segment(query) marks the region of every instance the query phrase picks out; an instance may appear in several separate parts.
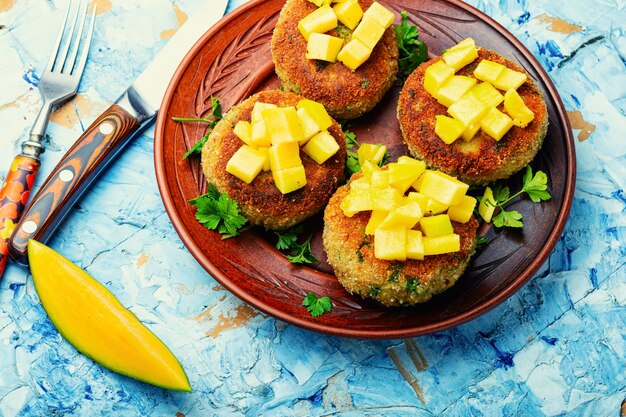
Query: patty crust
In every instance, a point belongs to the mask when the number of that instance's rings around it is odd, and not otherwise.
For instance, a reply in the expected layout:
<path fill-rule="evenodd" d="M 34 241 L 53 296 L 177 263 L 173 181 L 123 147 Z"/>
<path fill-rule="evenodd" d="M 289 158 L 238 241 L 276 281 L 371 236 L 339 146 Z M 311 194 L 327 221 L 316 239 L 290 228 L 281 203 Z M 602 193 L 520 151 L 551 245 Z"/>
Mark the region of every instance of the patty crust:
<path fill-rule="evenodd" d="M 436 58 L 420 65 L 408 78 L 401 92 L 398 103 L 397 114 L 402 134 L 410 152 L 414 157 L 424 160 L 430 168 L 437 169 L 454 176 L 471 185 L 480 185 L 507 178 L 528 164 L 534 158 L 541 146 L 546 135 L 548 126 L 548 114 L 543 94 L 530 78 L 517 90 L 525 103 L 535 114 L 534 120 L 524 128 L 513 126 L 500 141 L 496 141 L 480 129 L 471 141 L 467 142 L 460 138 L 448 146 L 435 133 L 435 115 L 446 114 L 447 109 L 436 100 L 423 86 L 425 72 L 428 67 L 442 58 Z M 515 71 L 524 72 L 522 68 L 493 51 L 479 48 L 477 60 L 458 71 L 456 75 L 465 75 L 473 77 L 473 71 L 483 58 L 502 64 Z M 502 103 L 498 108 L 503 109 Z"/>
<path fill-rule="evenodd" d="M 262 226 L 270 230 L 278 230 L 290 227 L 321 211 L 344 176 L 346 153 L 345 137 L 339 124 L 333 120 L 333 125 L 328 129 L 340 147 L 336 154 L 320 165 L 302 151 L 300 155 L 306 172 L 307 184 L 302 188 L 287 194 L 282 194 L 275 185 L 271 171 L 261 172 L 249 185 L 226 171 L 226 163 L 244 143 L 233 133 L 233 128 L 239 120 L 250 120 L 253 107 L 257 101 L 275 104 L 279 106 L 294 106 L 303 98 L 292 93 L 275 90 L 259 92 L 230 109 L 215 126 L 202 150 L 202 168 L 207 181 L 238 203 L 241 212 L 251 224 Z"/>
<path fill-rule="evenodd" d="M 465 224 L 452 222 L 455 233 L 460 235 L 460 252 L 438 255 L 426 256 L 424 260 L 391 261 L 379 259 L 374 256 L 374 245 L 373 236 L 363 233 L 370 217 L 370 212 L 360 212 L 351 217 L 345 216 L 340 206 L 341 202 L 349 192 L 351 186 L 347 184 L 338 189 L 331 198 L 324 212 L 323 242 L 329 264 L 333 267 L 336 277 L 348 292 L 367 298 L 372 298 L 386 306 L 406 306 L 424 302 L 454 285 L 466 268 L 476 247 L 476 234 L 478 223 L 474 216 Z M 353 175 L 352 180 L 360 177 L 361 173 Z"/>
<path fill-rule="evenodd" d="M 276 72 L 284 88 L 323 104 L 331 116 L 339 120 L 356 118 L 371 110 L 395 82 L 398 69 L 398 46 L 393 26 L 389 27 L 373 50 L 369 59 L 353 72 L 339 61 L 332 63 L 305 58 L 307 42 L 297 27 L 300 20 L 315 10 L 317 6 L 307 0 L 287 0 L 281 11 L 271 42 L 271 50 Z M 350 29 L 340 23 L 338 27 L 328 33 L 332 35 L 343 38 L 345 42 L 349 41 L 352 33 Z M 372 4 L 373 0 L 359 0 L 359 4 L 364 11 Z"/>

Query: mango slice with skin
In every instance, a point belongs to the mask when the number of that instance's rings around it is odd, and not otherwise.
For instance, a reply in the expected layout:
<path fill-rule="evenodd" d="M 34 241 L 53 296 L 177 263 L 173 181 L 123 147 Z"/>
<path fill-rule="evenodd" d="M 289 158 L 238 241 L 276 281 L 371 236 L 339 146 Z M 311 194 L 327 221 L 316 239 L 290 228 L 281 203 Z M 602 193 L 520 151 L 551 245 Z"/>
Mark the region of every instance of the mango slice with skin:
<path fill-rule="evenodd" d="M 63 337 L 80 352 L 106 368 L 146 383 L 173 390 L 191 392 L 191 387 L 185 372 L 179 362 L 169 349 L 146 327 L 137 318 L 133 313 L 125 308 L 109 290 L 77 266 L 50 248 L 31 239 L 28 246 L 29 261 L 35 287 L 41 302 L 51 321 Z"/>

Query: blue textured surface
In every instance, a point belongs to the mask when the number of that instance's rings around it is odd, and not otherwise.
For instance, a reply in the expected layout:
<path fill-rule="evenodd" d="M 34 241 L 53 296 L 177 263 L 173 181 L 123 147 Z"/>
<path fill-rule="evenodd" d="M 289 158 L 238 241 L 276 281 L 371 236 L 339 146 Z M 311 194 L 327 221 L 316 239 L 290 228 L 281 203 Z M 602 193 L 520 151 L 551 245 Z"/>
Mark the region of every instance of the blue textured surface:
<path fill-rule="evenodd" d="M 626 393 L 626 41 L 626 5 L 624 1 L 508 0 L 471 2 L 519 37 L 548 71 L 562 97 L 574 129 L 578 165 L 577 188 L 568 224 L 551 256 L 532 281 L 502 305 L 474 321 L 445 332 L 404 341 L 365 341 L 334 338 L 305 331 L 260 314 L 223 289 L 197 265 L 172 228 L 159 196 L 154 175 L 152 129 L 137 139 L 76 207 L 50 244 L 101 281 L 172 349 L 188 372 L 194 393 L 175 393 L 152 387 L 105 370 L 77 352 L 60 337 L 45 315 L 26 270 L 10 264 L 0 285 L 0 416 L 84 415 L 159 416 L 431 416 L 517 416 L 618 416 Z M 48 130 L 51 139 L 39 179 L 43 179 L 83 129 L 126 87 L 201 0 L 102 1 L 92 51 L 78 98 L 56 112 Z M 58 26 L 65 2 L 26 0 L 2 0 L 0 6 L 0 176 L 2 179 L 21 140 L 27 132 L 40 103 L 36 86 Z M 229 11 L 245 1 L 231 1 Z"/>

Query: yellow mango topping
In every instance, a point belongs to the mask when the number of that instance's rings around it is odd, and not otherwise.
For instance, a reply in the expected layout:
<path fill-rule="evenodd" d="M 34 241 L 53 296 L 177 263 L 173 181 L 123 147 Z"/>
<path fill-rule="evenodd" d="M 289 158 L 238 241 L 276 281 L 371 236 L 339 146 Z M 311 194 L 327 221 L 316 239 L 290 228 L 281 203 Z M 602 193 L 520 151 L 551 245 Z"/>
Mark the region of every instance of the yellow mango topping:
<path fill-rule="evenodd" d="M 386 218 L 389 212 L 385 211 L 381 211 L 375 210 L 377 211 L 372 211 L 370 218 L 366 226 L 365 231 L 366 235 L 374 235 L 375 230 L 379 227 L 380 223 Z M 352 188 L 352 183 L 351 186 Z"/>
<path fill-rule="evenodd" d="M 267 109 L 262 112 L 262 116 L 266 123 L 268 135 L 270 136 L 272 145 L 273 145 L 283 142 L 299 142 L 304 140 L 304 136 L 296 110 L 296 108 L 292 106 L 280 107 Z"/>
<path fill-rule="evenodd" d="M 265 172 L 269 171 L 271 168 L 271 166 L 269 158 L 269 147 L 259 147 L 254 149 L 264 158 L 264 161 L 262 170 Z"/>
<path fill-rule="evenodd" d="M 226 167 L 226 171 L 247 183 L 251 183 L 261 171 L 263 168 L 267 155 L 263 155 L 263 152 L 245 144 L 237 150 L 227 163 Z"/>
<path fill-rule="evenodd" d="M 337 152 L 340 148 L 332 135 L 326 130 L 314 135 L 303 148 L 303 152 L 310 156 L 313 160 L 319 164 L 322 164 Z"/>
<path fill-rule="evenodd" d="M 314 4 L 319 7 L 331 5 L 331 0 L 307 0 L 310 2 Z"/>
<path fill-rule="evenodd" d="M 320 7 L 302 19 L 298 24 L 298 29 L 307 41 L 311 33 L 325 33 L 334 28 L 337 27 L 337 17 L 332 8 L 328 5 Z"/>
<path fill-rule="evenodd" d="M 449 206 L 439 202 L 418 192 L 409 192 L 406 198 L 407 200 L 416 202 L 419 204 L 424 215 L 433 215 L 442 213 L 446 211 Z"/>
<path fill-rule="evenodd" d="M 354 31 L 352 35 L 352 39 L 357 39 L 365 45 L 371 50 L 374 48 L 383 35 L 386 29 L 381 25 L 378 21 L 371 17 L 364 17 L 358 25 Z"/>
<path fill-rule="evenodd" d="M 362 189 L 360 190 L 372 188 L 371 187 L 370 183 L 368 178 L 362 177 L 359 178 L 350 182 L 350 186 L 351 190 Z"/>
<path fill-rule="evenodd" d="M 476 78 L 487 83 L 494 84 L 500 75 L 506 67 L 504 65 L 484 59 L 479 62 L 473 73 Z"/>
<path fill-rule="evenodd" d="M 472 140 L 480 128 L 480 121 L 478 121 L 466 127 L 461 136 L 464 141 L 468 142 Z"/>
<path fill-rule="evenodd" d="M 477 83 L 476 79 L 471 77 L 454 75 L 447 80 L 438 90 L 436 94 L 436 97 L 439 103 L 447 107 L 451 105 L 454 102 L 458 100 L 474 87 Z"/>
<path fill-rule="evenodd" d="M 480 121 L 485 114 L 489 111 L 489 107 L 471 96 L 465 96 L 460 99 L 448 107 L 448 113 L 465 126 L 469 126 Z"/>
<path fill-rule="evenodd" d="M 450 219 L 447 214 L 441 214 L 437 215 L 428 217 L 423 217 L 420 221 L 420 226 L 425 237 L 436 237 L 448 235 L 454 232 Z"/>
<path fill-rule="evenodd" d="M 269 148 L 268 155 L 272 172 L 273 171 L 282 170 L 302 165 L 302 162 L 300 156 L 300 149 L 297 142 L 283 142 L 278 144 L 273 145 Z"/>
<path fill-rule="evenodd" d="M 447 212 L 450 220 L 460 223 L 464 223 L 468 222 L 472 215 L 477 202 L 477 200 L 473 197 L 465 195 L 459 204 L 450 206 Z"/>
<path fill-rule="evenodd" d="M 423 161 L 412 160 L 415 162 L 413 163 L 402 163 L 390 164 L 387 172 L 389 173 L 389 185 L 403 192 L 407 191 L 412 185 L 422 174 L 425 170 L 426 166 Z"/>
<path fill-rule="evenodd" d="M 246 145 L 251 145 L 251 139 L 252 127 L 250 123 L 246 121 L 239 120 L 236 124 L 233 130 L 234 134 L 243 141 Z"/>
<path fill-rule="evenodd" d="M 385 228 L 392 228 L 401 227 L 407 229 L 412 229 L 423 216 L 420 206 L 417 202 L 408 202 L 389 212 L 385 219 L 380 223 L 378 227 Z"/>
<path fill-rule="evenodd" d="M 389 187 L 389 171 L 373 171 L 371 175 L 370 183 L 372 188 L 385 188 Z"/>
<path fill-rule="evenodd" d="M 324 106 L 317 102 L 308 99 L 304 99 L 299 101 L 296 107 L 298 111 L 305 113 L 308 117 L 314 120 L 317 125 L 319 131 L 326 130 L 332 126 L 333 122 L 331 118 L 328 114 Z"/>
<path fill-rule="evenodd" d="M 406 243 L 406 258 L 411 259 L 424 260 L 424 248 L 423 241 L 422 232 L 418 230 L 407 230 Z"/>
<path fill-rule="evenodd" d="M 355 70 L 368 59 L 371 54 L 372 49 L 367 46 L 357 39 L 354 38 L 344 46 L 338 54 L 337 59 L 350 69 L 354 71 Z"/>
<path fill-rule="evenodd" d="M 394 18 L 394 14 L 389 10 L 377 2 L 373 2 L 371 6 L 364 12 L 364 17 L 373 19 L 383 27 L 388 28 L 393 24 Z"/>
<path fill-rule="evenodd" d="M 343 44 L 343 40 L 340 38 L 324 34 L 316 33 L 311 33 L 308 40 L 306 52 L 306 59 L 315 59 L 330 62 L 335 62 L 338 54 Z"/>
<path fill-rule="evenodd" d="M 392 188 L 388 188 L 384 189 L 372 189 L 368 190 L 373 194 L 372 210 L 377 210 L 390 211 L 404 202 L 404 198 L 403 193 L 396 189 Z"/>
<path fill-rule="evenodd" d="M 386 151 L 386 146 L 382 145 L 363 143 L 359 148 L 357 152 L 358 159 L 361 166 L 366 162 L 364 161 L 369 161 L 374 164 L 378 165 L 383 159 Z"/>
<path fill-rule="evenodd" d="M 362 211 L 368 211 L 373 209 L 373 197 L 376 198 L 368 189 L 363 190 L 357 189 L 356 190 L 352 190 L 345 196 L 340 205 L 343 212 L 347 217 L 351 217 L 355 214 Z"/>
<path fill-rule="evenodd" d="M 438 135 L 441 140 L 447 144 L 451 144 L 455 141 L 461 136 L 465 129 L 464 124 L 457 120 L 444 115 L 436 115 L 435 133 Z"/>
<path fill-rule="evenodd" d="M 473 87 L 467 94 L 472 96 L 483 103 L 489 107 L 497 107 L 504 100 L 504 96 L 492 85 L 487 82 L 483 82 Z"/>
<path fill-rule="evenodd" d="M 271 144 L 271 140 L 268 134 L 266 124 L 264 120 L 260 120 L 253 123 L 251 127 L 251 132 L 250 145 L 257 147 L 269 147 Z"/>
<path fill-rule="evenodd" d="M 335 5 L 333 9 L 339 21 L 352 30 L 357 26 L 363 16 L 363 11 L 360 6 L 357 0 L 345 0 Z"/>
<path fill-rule="evenodd" d="M 372 177 L 373 172 L 376 172 L 381 170 L 381 168 L 377 165 L 367 160 L 361 165 L 361 172 L 363 173 L 364 177 L 368 179 L 368 181 L 370 181 Z"/>
<path fill-rule="evenodd" d="M 455 70 L 442 61 L 438 61 L 431 65 L 426 69 L 424 79 L 424 87 L 433 97 L 437 96 L 438 91 L 445 82 L 454 76 Z"/>
<path fill-rule="evenodd" d="M 374 234 L 374 245 L 375 257 L 379 259 L 390 260 L 395 260 L 402 261 L 406 260 L 406 229 L 401 227 L 391 229 L 377 228 Z"/>
<path fill-rule="evenodd" d="M 523 100 L 517 91 L 513 89 L 509 89 L 504 96 L 504 107 L 509 116 L 513 119 L 513 125 L 523 128 L 527 126 L 534 118 L 534 113 L 525 104 Z"/>
<path fill-rule="evenodd" d="M 438 201 L 439 202 L 449 206 L 461 203 L 463 197 L 466 193 L 469 187 L 468 185 L 442 172 L 429 170 L 424 173 L 424 179 L 420 189 L 420 193 Z"/>
<path fill-rule="evenodd" d="M 282 194 L 287 194 L 305 186 L 307 184 L 304 166 L 300 165 L 295 167 L 279 170 L 272 170 L 272 174 L 275 184 Z"/>
<path fill-rule="evenodd" d="M 256 102 L 254 105 L 251 116 L 251 123 L 253 124 L 257 122 L 258 121 L 263 120 L 262 112 L 267 109 L 274 108 L 278 108 L 275 104 L 259 102 Z"/>
<path fill-rule="evenodd" d="M 490 187 L 486 187 L 478 207 L 478 212 L 485 222 L 489 223 L 490 222 L 495 210 L 495 200 L 492 191 Z"/>
<path fill-rule="evenodd" d="M 424 253 L 426 255 L 436 255 L 456 252 L 460 251 L 460 236 L 456 234 L 452 234 L 444 236 L 436 237 L 423 237 Z"/>
<path fill-rule="evenodd" d="M 527 75 L 521 72 L 515 71 L 505 67 L 503 71 L 493 83 L 494 87 L 504 91 L 507 91 L 511 89 L 516 89 L 520 87 L 527 79 Z"/>
<path fill-rule="evenodd" d="M 507 115 L 501 112 L 496 108 L 491 108 L 481 121 L 481 129 L 495 140 L 498 141 L 508 132 L 513 125 L 512 119 Z"/>
<path fill-rule="evenodd" d="M 468 38 L 443 53 L 442 57 L 445 63 L 457 71 L 475 60 L 478 56 L 477 50 L 473 38 Z"/>

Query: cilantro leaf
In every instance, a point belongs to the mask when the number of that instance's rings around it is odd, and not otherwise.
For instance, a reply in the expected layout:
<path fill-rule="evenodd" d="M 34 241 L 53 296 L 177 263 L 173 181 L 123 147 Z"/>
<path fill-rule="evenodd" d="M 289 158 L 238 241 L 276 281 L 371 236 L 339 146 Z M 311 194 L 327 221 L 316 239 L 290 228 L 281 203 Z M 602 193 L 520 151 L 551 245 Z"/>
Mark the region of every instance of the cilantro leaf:
<path fill-rule="evenodd" d="M 537 171 L 533 177 L 531 166 L 528 166 L 524 176 L 522 192 L 526 193 L 532 201 L 536 203 L 542 201 L 548 200 L 552 197 L 547 191 L 547 183 L 548 179 L 546 174 L 542 171 Z"/>
<path fill-rule="evenodd" d="M 347 176 L 350 176 L 355 173 L 360 171 L 361 169 L 357 153 L 351 150 L 355 148 L 356 151 L 360 146 L 360 145 L 356 138 L 356 134 L 345 128 L 344 130 L 344 134 L 346 138 L 346 146 L 347 150 L 346 159 L 346 166 Z"/>
<path fill-rule="evenodd" d="M 426 44 L 418 40 L 419 32 L 417 27 L 408 23 L 408 15 L 406 11 L 401 11 L 401 24 L 394 27 L 398 41 L 399 53 L 399 60 L 398 83 L 403 84 L 407 77 L 422 63 L 428 59 L 428 53 Z"/>
<path fill-rule="evenodd" d="M 297 245 L 298 236 L 302 233 L 303 229 L 302 226 L 298 226 L 291 228 L 284 231 L 275 231 L 274 234 L 279 238 L 275 246 L 279 250 L 289 250 L 293 248 Z"/>
<path fill-rule="evenodd" d="M 327 296 L 319 298 L 315 293 L 309 292 L 303 300 L 302 305 L 306 307 L 313 317 L 317 317 L 323 314 L 332 310 L 332 303 L 331 299 Z"/>
<path fill-rule="evenodd" d="M 185 123 L 207 123 L 208 126 L 204 136 L 197 142 L 183 155 L 183 159 L 185 159 L 192 155 L 200 154 L 211 132 L 219 120 L 222 120 L 222 108 L 218 98 L 211 97 L 211 104 L 212 108 L 211 113 L 207 118 L 189 118 L 173 117 L 172 120 Z"/>
<path fill-rule="evenodd" d="M 308 239 L 302 244 L 298 244 L 293 248 L 294 254 L 292 255 L 286 255 L 286 257 L 290 262 L 295 263 L 307 264 L 316 263 L 320 264 L 320 260 L 316 258 L 311 249 L 310 241 L 313 235 L 310 235 Z"/>
<path fill-rule="evenodd" d="M 239 214 L 238 204 L 229 198 L 226 193 L 219 193 L 211 183 L 207 193 L 188 201 L 197 209 L 195 216 L 197 220 L 209 230 L 216 230 L 226 238 L 238 235 L 241 228 L 247 223 L 247 219 Z"/>
<path fill-rule="evenodd" d="M 356 139 L 356 134 L 347 129 L 343 131 L 346 138 L 346 145 L 347 149 L 351 149 L 355 146 L 359 147 L 359 144 Z"/>
<path fill-rule="evenodd" d="M 520 221 L 522 218 L 522 214 L 515 210 L 508 211 L 502 210 L 497 214 L 492 219 L 493 224 L 497 227 L 510 227 L 519 228 L 523 227 L 523 223 Z"/>
<path fill-rule="evenodd" d="M 477 235 L 475 239 L 476 243 L 476 247 L 479 248 L 488 243 L 489 242 L 489 238 L 487 236 L 479 235 L 478 237 Z"/>
<path fill-rule="evenodd" d="M 320 263 L 320 260 L 316 258 L 311 249 L 311 240 L 313 235 L 311 234 L 307 240 L 301 244 L 297 242 L 304 229 L 299 225 L 283 231 L 274 233 L 278 238 L 276 245 L 275 245 L 277 249 L 288 253 L 284 256 L 293 263 L 311 264 L 312 263 Z"/>

